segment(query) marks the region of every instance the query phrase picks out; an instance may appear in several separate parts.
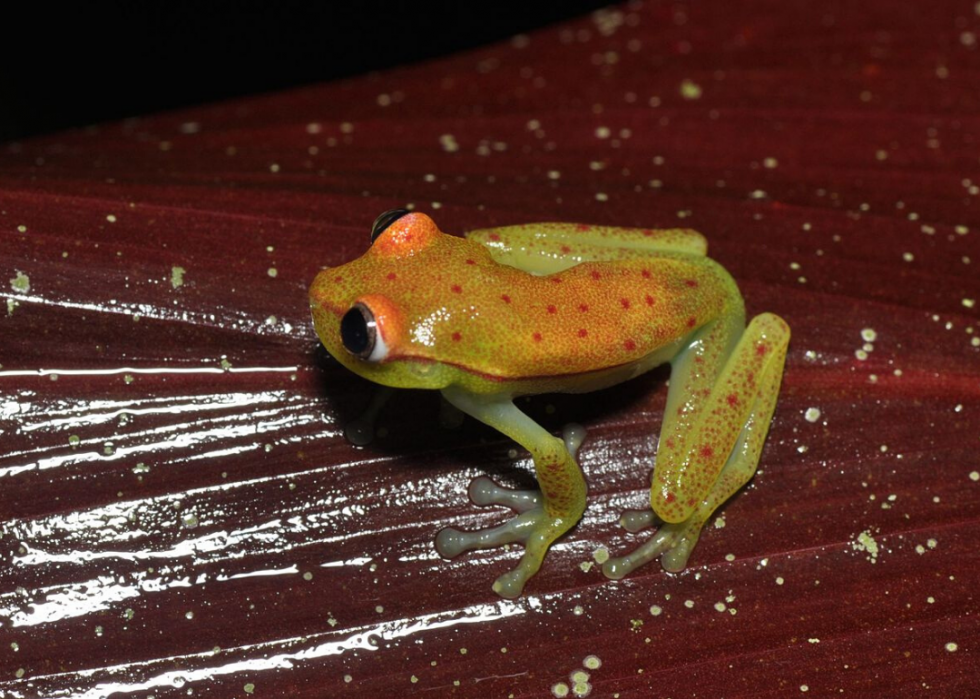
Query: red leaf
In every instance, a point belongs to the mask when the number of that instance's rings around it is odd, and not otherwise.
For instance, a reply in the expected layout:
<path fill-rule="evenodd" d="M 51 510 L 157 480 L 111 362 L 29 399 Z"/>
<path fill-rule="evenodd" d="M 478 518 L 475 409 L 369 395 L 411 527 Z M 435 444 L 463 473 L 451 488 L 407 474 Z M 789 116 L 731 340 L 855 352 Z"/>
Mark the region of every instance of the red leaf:
<path fill-rule="evenodd" d="M 5 147 L 0 162 L 0 263 L 6 308 L 0 308 L 0 512 L 2 523 L 0 693 L 10 697 L 207 696 L 545 696 L 575 689 L 571 673 L 585 669 L 596 696 L 968 696 L 978 685 L 977 537 L 980 533 L 980 256 L 977 17 L 970 3 L 825 3 L 631 4 L 488 49 L 381 75 L 64 134 Z M 775 311 L 794 329 L 782 392 L 758 476 L 706 530 L 686 572 L 671 576 L 654 564 L 616 584 L 588 566 L 597 547 L 623 552 L 639 539 L 614 525 L 620 510 L 643 503 L 666 391 L 663 371 L 596 395 L 533 399 L 527 409 L 552 431 L 574 419 L 590 429 L 580 457 L 590 479 L 590 508 L 515 603 L 498 600 L 489 585 L 520 553 L 495 550 L 443 562 L 430 543 L 439 528 L 501 522 L 501 513 L 468 504 L 465 485 L 479 473 L 527 485 L 528 457 L 499 435 L 469 422 L 459 431 L 440 429 L 434 396 L 405 392 L 379 418 L 383 433 L 367 448 L 345 442 L 341 427 L 368 404 L 370 388 L 316 349 L 305 292 L 316 271 L 360 255 L 379 211 L 409 204 L 431 213 L 447 232 L 538 220 L 699 229 L 742 287 L 750 312 Z"/>

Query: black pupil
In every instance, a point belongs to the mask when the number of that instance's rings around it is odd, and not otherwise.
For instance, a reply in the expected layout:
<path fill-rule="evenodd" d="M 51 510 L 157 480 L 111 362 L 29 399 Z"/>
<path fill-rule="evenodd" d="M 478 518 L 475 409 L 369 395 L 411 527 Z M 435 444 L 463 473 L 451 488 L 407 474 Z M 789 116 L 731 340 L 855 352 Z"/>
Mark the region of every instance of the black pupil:
<path fill-rule="evenodd" d="M 372 334 L 368 326 L 368 321 L 364 313 L 359 307 L 355 306 L 344 315 L 341 322 L 341 337 L 344 347 L 353 354 L 360 356 L 369 355 L 372 348 L 373 340 Z"/>
<path fill-rule="evenodd" d="M 405 209 L 393 209 L 385 212 L 377 217 L 372 227 L 371 239 L 373 243 L 392 223 L 411 212 Z"/>

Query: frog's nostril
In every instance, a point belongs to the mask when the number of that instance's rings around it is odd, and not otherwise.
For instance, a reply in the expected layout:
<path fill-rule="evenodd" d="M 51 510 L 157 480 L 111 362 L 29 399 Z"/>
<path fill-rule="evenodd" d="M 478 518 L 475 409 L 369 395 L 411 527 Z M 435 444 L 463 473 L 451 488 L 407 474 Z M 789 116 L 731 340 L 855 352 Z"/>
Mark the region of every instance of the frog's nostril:
<path fill-rule="evenodd" d="M 392 209 L 380 214 L 375 220 L 372 226 L 371 240 L 372 244 L 389 226 L 402 217 L 410 213 L 407 209 Z"/>

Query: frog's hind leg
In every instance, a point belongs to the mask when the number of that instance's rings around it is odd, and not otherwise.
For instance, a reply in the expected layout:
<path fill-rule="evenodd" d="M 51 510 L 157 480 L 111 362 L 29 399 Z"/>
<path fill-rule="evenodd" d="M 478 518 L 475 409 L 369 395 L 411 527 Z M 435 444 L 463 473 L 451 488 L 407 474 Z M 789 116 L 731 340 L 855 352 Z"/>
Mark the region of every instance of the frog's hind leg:
<path fill-rule="evenodd" d="M 685 567 L 703 526 L 715 510 L 751 479 L 757 467 L 777 399 L 790 332 L 781 319 L 771 314 L 765 314 L 754 319 L 745 332 L 701 410 L 704 416 L 717 416 L 719 402 L 734 409 L 731 391 L 727 390 L 738 373 L 733 368 L 741 367 L 747 372 L 738 382 L 742 388 L 754 387 L 739 419 L 742 426 L 717 476 L 705 495 L 677 521 L 664 523 L 652 510 L 626 512 L 620 523 L 631 532 L 656 524 L 661 525 L 652 537 L 629 555 L 608 560 L 602 568 L 607 577 L 619 579 L 659 556 L 665 570 L 678 571 Z M 685 451 L 697 450 L 707 434 L 714 429 L 714 423 L 702 416 L 692 427 Z M 655 501 L 663 494 L 655 474 L 651 500 Z M 671 457 L 669 446 L 662 443 L 658 461 Z"/>
<path fill-rule="evenodd" d="M 485 530 L 466 532 L 451 528 L 444 529 L 437 535 L 435 544 L 438 552 L 445 557 L 452 558 L 466 551 L 493 547 L 515 542 L 522 542 L 526 550 L 517 567 L 496 579 L 493 590 L 504 598 L 515 598 L 520 595 L 528 579 L 538 571 L 551 544 L 578 522 L 585 508 L 586 487 L 584 478 L 575 460 L 575 453 L 584 436 L 584 430 L 576 425 L 566 428 L 563 441 L 552 436 L 517 408 L 510 399 L 491 399 L 470 394 L 460 389 L 450 388 L 443 391 L 447 399 L 462 410 L 519 442 L 529 450 L 533 457 L 541 491 L 522 492 L 502 488 L 486 478 L 477 478 L 469 488 L 470 497 L 478 505 L 500 504 L 509 507 L 518 514 L 505 524 Z"/>
<path fill-rule="evenodd" d="M 621 260 L 661 253 L 676 253 L 705 256 L 707 248 L 706 239 L 699 233 L 690 229 L 649 229 L 602 226 L 568 223 L 536 223 L 470 231 L 465 237 L 486 247 L 495 261 L 539 276 L 563 271 L 583 262 Z"/>

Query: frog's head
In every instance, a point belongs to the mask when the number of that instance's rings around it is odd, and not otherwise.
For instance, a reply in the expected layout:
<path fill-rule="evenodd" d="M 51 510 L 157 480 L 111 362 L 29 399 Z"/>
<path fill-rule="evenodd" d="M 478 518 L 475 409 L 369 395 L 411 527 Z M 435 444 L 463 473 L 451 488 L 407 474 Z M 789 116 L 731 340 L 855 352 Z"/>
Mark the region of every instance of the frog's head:
<path fill-rule="evenodd" d="M 439 300 L 432 292 L 431 278 L 455 257 L 454 250 L 461 239 L 442 233 L 429 216 L 400 209 L 386 212 L 375 221 L 371 234 L 372 245 L 363 256 L 338 267 L 322 269 L 310 287 L 310 300 L 315 330 L 328 352 L 350 370 L 376 383 L 401 388 L 443 388 L 451 382 L 453 370 L 434 358 L 417 323 L 411 322 L 422 314 L 437 312 Z"/>

